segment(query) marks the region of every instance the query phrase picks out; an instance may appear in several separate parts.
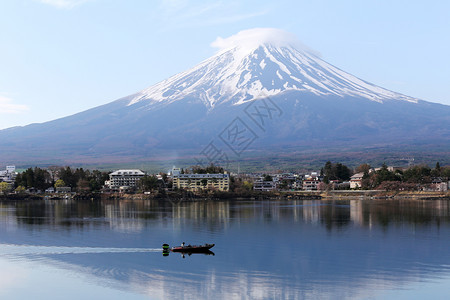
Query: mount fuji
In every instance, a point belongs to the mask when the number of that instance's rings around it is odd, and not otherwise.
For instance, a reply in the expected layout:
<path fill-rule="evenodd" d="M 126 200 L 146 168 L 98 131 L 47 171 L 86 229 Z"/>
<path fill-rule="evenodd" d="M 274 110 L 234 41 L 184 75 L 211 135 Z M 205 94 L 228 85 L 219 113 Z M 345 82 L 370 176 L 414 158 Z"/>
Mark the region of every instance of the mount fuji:
<path fill-rule="evenodd" d="M 204 155 L 208 145 L 238 159 L 254 153 L 288 153 L 300 149 L 326 149 L 330 147 L 349 147 L 363 151 L 380 147 L 396 149 L 416 147 L 431 151 L 433 147 L 442 148 L 450 144 L 450 106 L 428 102 L 387 90 L 358 78 L 324 61 L 312 50 L 301 44 L 292 34 L 276 29 L 257 28 L 243 31 L 228 38 L 219 38 L 211 45 L 220 49 L 217 53 L 191 69 L 173 76 L 140 92 L 71 116 L 44 123 L 0 130 L 0 154 L 10 161 L 33 162 L 107 162 L 154 158 Z"/>
<path fill-rule="evenodd" d="M 226 40 L 218 39 L 211 45 L 222 48 L 217 54 L 189 70 L 181 73 L 142 91 L 132 98 L 129 105 L 144 101 L 148 101 L 150 106 L 159 103 L 169 104 L 190 97 L 199 98 L 209 110 L 222 103 L 237 105 L 257 99 L 262 96 L 275 96 L 288 91 L 295 91 L 320 96 L 359 97 L 378 102 L 394 99 L 417 103 L 417 99 L 389 91 L 364 81 L 333 66 L 324 61 L 289 34 L 283 31 L 274 29 L 253 29 L 244 31 Z"/>

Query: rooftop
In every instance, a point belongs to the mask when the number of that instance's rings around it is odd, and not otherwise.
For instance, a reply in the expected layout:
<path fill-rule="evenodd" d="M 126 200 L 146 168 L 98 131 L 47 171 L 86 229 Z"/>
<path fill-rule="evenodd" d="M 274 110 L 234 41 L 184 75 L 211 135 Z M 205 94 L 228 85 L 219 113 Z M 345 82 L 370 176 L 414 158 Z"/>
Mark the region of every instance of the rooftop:
<path fill-rule="evenodd" d="M 142 171 L 138 169 L 125 169 L 121 170 L 118 170 L 111 173 L 109 175 L 115 176 L 130 175 L 144 175 L 146 174 Z"/>

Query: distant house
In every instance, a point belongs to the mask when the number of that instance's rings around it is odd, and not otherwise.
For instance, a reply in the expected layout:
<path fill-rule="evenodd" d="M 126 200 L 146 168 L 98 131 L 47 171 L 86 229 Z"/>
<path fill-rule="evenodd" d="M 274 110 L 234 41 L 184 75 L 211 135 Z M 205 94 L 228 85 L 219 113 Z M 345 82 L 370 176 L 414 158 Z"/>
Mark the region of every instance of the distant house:
<path fill-rule="evenodd" d="M 55 193 L 55 191 L 54 187 L 50 187 L 46 189 L 45 192 L 46 193 L 50 193 L 48 194 Z"/>
<path fill-rule="evenodd" d="M 14 183 L 15 177 L 16 179 L 17 174 L 15 171 L 15 166 L 7 166 L 5 170 L 0 171 L 0 181 L 6 182 L 11 185 L 15 184 Z"/>
<path fill-rule="evenodd" d="M 447 191 L 448 189 L 448 183 L 446 182 L 442 182 L 438 184 L 436 184 L 436 190 L 439 191 Z"/>
<path fill-rule="evenodd" d="M 56 193 L 70 193 L 71 191 L 71 187 L 56 187 Z"/>
<path fill-rule="evenodd" d="M 33 187 L 29 187 L 31 188 L 28 188 L 25 192 L 29 194 L 38 194 L 42 193 L 42 190 L 37 189 Z"/>
<path fill-rule="evenodd" d="M 449 186 L 449 183 L 443 180 L 441 179 L 443 178 L 433 178 L 431 188 L 436 191 L 447 191 Z"/>
<path fill-rule="evenodd" d="M 316 177 L 308 177 L 303 180 L 303 190 L 309 191 L 313 190 L 317 190 L 319 185 L 321 181 Z"/>
<path fill-rule="evenodd" d="M 350 189 L 350 183 L 349 181 L 346 181 L 338 183 L 333 186 L 333 189 L 338 190 L 343 190 Z"/>
<path fill-rule="evenodd" d="M 253 190 L 267 192 L 276 190 L 276 183 L 273 181 L 256 180 L 253 184 Z"/>
<path fill-rule="evenodd" d="M 296 175 L 292 173 L 283 173 L 281 174 L 277 174 L 273 176 L 273 182 L 274 180 L 277 184 L 277 188 L 280 189 L 298 189 L 298 179 L 299 181 L 298 175 Z"/>
<path fill-rule="evenodd" d="M 391 172 L 400 171 L 402 171 L 406 168 L 394 166 L 387 166 L 387 170 Z M 382 167 L 378 167 L 380 168 L 375 168 L 374 171 L 378 171 L 382 169 Z"/>
<path fill-rule="evenodd" d="M 350 182 L 350 187 L 351 189 L 360 188 L 362 185 L 362 181 L 364 174 L 362 171 L 361 173 L 357 173 L 352 176 L 351 175 Z"/>
<path fill-rule="evenodd" d="M 303 185 L 303 184 L 302 180 L 301 180 L 297 178 L 297 180 L 292 184 L 292 188 L 297 190 L 302 189 Z"/>
<path fill-rule="evenodd" d="M 119 189 L 125 187 L 135 187 L 141 178 L 145 176 L 145 174 L 143 171 L 136 169 L 129 169 L 125 170 L 118 170 L 111 173 L 109 175 L 110 180 L 105 182 L 105 185 L 112 189 Z"/>

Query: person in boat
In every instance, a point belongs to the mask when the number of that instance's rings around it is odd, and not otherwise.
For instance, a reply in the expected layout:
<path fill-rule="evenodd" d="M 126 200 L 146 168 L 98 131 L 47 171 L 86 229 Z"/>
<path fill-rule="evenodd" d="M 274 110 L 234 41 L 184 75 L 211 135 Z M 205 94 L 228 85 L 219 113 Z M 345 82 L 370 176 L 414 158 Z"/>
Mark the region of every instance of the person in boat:
<path fill-rule="evenodd" d="M 184 247 L 185 247 L 185 242 L 182 242 L 181 246 Z"/>

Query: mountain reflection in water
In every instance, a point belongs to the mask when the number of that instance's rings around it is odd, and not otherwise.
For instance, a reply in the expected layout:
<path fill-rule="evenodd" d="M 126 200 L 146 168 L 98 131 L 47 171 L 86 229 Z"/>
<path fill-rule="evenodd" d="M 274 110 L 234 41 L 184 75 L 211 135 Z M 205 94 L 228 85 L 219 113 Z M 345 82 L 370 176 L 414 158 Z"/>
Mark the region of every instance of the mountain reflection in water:
<path fill-rule="evenodd" d="M 425 281 L 440 282 L 450 276 L 450 213 L 449 201 L 350 200 L 340 201 L 301 200 L 293 201 L 210 201 L 173 203 L 145 200 L 87 202 L 57 201 L 21 202 L 0 205 L 0 259 L 51 265 L 70 273 L 78 273 L 81 277 L 95 276 L 97 286 L 109 287 L 126 292 L 131 299 L 150 296 L 157 299 L 170 298 L 220 298 L 224 299 L 243 298 L 339 298 L 382 297 L 388 291 L 414 289 Z M 183 256 L 176 252 L 164 257 L 160 248 L 163 243 L 177 245 L 183 241 L 194 244 L 215 243 L 215 256 L 199 254 Z"/>

